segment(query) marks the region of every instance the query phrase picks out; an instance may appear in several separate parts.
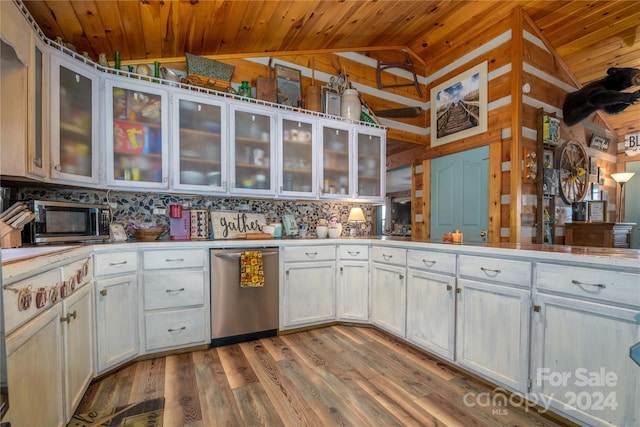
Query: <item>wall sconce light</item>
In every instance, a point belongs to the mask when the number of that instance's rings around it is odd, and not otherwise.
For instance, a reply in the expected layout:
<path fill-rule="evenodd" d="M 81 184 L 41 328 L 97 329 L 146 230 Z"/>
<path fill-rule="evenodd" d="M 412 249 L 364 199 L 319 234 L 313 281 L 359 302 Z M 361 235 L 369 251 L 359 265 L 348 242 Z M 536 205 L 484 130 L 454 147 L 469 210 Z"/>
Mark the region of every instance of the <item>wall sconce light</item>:
<path fill-rule="evenodd" d="M 623 222 L 624 217 L 623 214 L 623 199 L 624 201 L 623 194 L 624 184 L 628 182 L 634 175 L 634 173 L 629 172 L 625 173 L 615 173 L 610 175 L 616 182 L 620 184 L 620 189 L 619 204 L 618 211 L 619 209 L 618 218 L 618 222 Z"/>
<path fill-rule="evenodd" d="M 357 229 L 360 227 L 360 224 L 365 222 L 365 217 L 362 208 L 354 207 L 350 211 L 347 222 L 351 222 L 356 223 L 356 226 L 350 230 L 350 237 L 354 237 L 358 235 Z"/>

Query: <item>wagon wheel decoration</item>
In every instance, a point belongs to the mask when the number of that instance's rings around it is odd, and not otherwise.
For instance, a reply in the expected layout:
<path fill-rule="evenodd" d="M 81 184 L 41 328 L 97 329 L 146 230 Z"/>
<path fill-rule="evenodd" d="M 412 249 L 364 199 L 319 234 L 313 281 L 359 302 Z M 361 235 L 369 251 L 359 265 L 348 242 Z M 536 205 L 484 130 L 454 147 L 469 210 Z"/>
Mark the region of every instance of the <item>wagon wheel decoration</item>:
<path fill-rule="evenodd" d="M 588 157 L 582 145 L 574 141 L 568 141 L 561 147 L 559 159 L 560 181 L 561 196 L 564 201 L 569 204 L 583 200 L 587 192 L 588 186 Z"/>

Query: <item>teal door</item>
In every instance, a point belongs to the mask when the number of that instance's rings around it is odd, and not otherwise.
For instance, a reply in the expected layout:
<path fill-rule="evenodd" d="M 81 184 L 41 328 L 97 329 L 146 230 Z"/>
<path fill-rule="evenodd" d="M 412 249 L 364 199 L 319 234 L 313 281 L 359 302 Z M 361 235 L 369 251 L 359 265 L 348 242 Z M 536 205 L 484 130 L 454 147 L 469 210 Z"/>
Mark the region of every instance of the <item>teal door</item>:
<path fill-rule="evenodd" d="M 449 233 L 455 229 L 460 229 L 463 233 L 464 242 L 483 242 L 482 232 L 487 232 L 488 226 L 488 195 L 489 175 L 488 171 L 489 149 L 487 145 L 479 148 L 433 159 L 431 163 L 431 239 L 438 241 L 444 233 Z"/>

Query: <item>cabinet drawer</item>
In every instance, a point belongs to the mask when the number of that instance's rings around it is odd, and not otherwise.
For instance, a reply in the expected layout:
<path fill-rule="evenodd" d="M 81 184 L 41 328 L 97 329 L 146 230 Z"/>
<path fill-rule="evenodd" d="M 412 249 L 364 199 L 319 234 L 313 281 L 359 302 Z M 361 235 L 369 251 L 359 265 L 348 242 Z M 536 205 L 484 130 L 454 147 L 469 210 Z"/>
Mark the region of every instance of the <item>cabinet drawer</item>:
<path fill-rule="evenodd" d="M 377 262 L 402 266 L 406 266 L 407 252 L 405 249 L 389 247 L 383 247 L 373 246 L 372 249 L 372 261 Z"/>
<path fill-rule="evenodd" d="M 136 272 L 138 268 L 137 256 L 137 252 L 133 251 L 124 251 L 126 252 L 108 253 L 101 253 L 94 255 L 94 276 L 103 276 L 131 272 Z"/>
<path fill-rule="evenodd" d="M 542 263 L 538 263 L 536 267 L 536 285 L 538 289 L 572 295 L 580 297 L 635 306 L 640 306 L 640 274 L 626 273 L 622 272 Z"/>
<path fill-rule="evenodd" d="M 206 335 L 206 313 L 204 309 L 199 308 L 197 309 L 185 310 L 166 312 L 157 312 L 145 314 L 145 329 L 146 335 L 145 346 L 146 350 L 151 350 L 172 347 L 191 345 L 203 343 L 209 339 Z"/>
<path fill-rule="evenodd" d="M 470 278 L 516 286 L 526 287 L 530 287 L 532 266 L 530 262 L 472 256 L 466 255 L 460 255 L 459 262 L 459 272 L 461 277 Z"/>
<path fill-rule="evenodd" d="M 422 270 L 439 272 L 452 275 L 456 273 L 456 254 L 417 250 L 407 250 L 407 265 L 408 267 Z"/>
<path fill-rule="evenodd" d="M 7 335 L 21 325 L 25 323 L 39 314 L 51 308 L 53 304 L 51 299 L 52 293 L 55 294 L 57 299 L 61 299 L 58 286 L 62 281 L 61 268 L 56 268 L 32 277 L 6 286 L 0 290 L 3 294 L 5 331 Z M 28 288 L 31 291 L 29 308 L 24 310 L 19 309 L 19 290 L 25 292 Z M 36 293 L 39 288 L 45 288 L 46 302 L 42 307 L 38 308 L 36 304 L 36 298 L 40 299 Z"/>
<path fill-rule="evenodd" d="M 205 303 L 205 273 L 201 270 L 196 271 L 160 272 L 144 273 L 143 280 L 144 304 L 146 310 L 150 310 L 168 308 L 177 308 L 187 306 L 203 306 Z"/>
<path fill-rule="evenodd" d="M 297 261 L 336 260 L 336 250 L 335 246 L 305 246 L 301 247 L 284 247 L 284 262 Z"/>
<path fill-rule="evenodd" d="M 194 249 L 192 250 L 146 251 L 143 254 L 143 264 L 145 270 L 160 269 L 189 268 L 203 268 L 205 263 L 204 258 L 205 251 Z"/>
<path fill-rule="evenodd" d="M 340 245 L 338 248 L 339 258 L 345 260 L 368 260 L 369 256 L 368 245 Z"/>

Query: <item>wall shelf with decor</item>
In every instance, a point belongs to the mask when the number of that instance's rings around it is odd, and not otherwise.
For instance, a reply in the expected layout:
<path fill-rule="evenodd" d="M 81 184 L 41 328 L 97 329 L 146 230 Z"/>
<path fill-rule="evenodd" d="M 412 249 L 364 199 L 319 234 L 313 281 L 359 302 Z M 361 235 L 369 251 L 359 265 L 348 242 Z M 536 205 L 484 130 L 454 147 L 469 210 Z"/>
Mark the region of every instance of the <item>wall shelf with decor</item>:
<path fill-rule="evenodd" d="M 560 141 L 560 123 L 554 114 L 548 114 L 540 107 L 536 113 L 537 133 L 535 158 L 536 164 L 536 194 L 537 198 L 536 221 L 536 243 L 554 243 L 556 231 L 555 217 L 555 199 L 559 191 L 559 175 L 556 166 L 556 148 Z"/>

